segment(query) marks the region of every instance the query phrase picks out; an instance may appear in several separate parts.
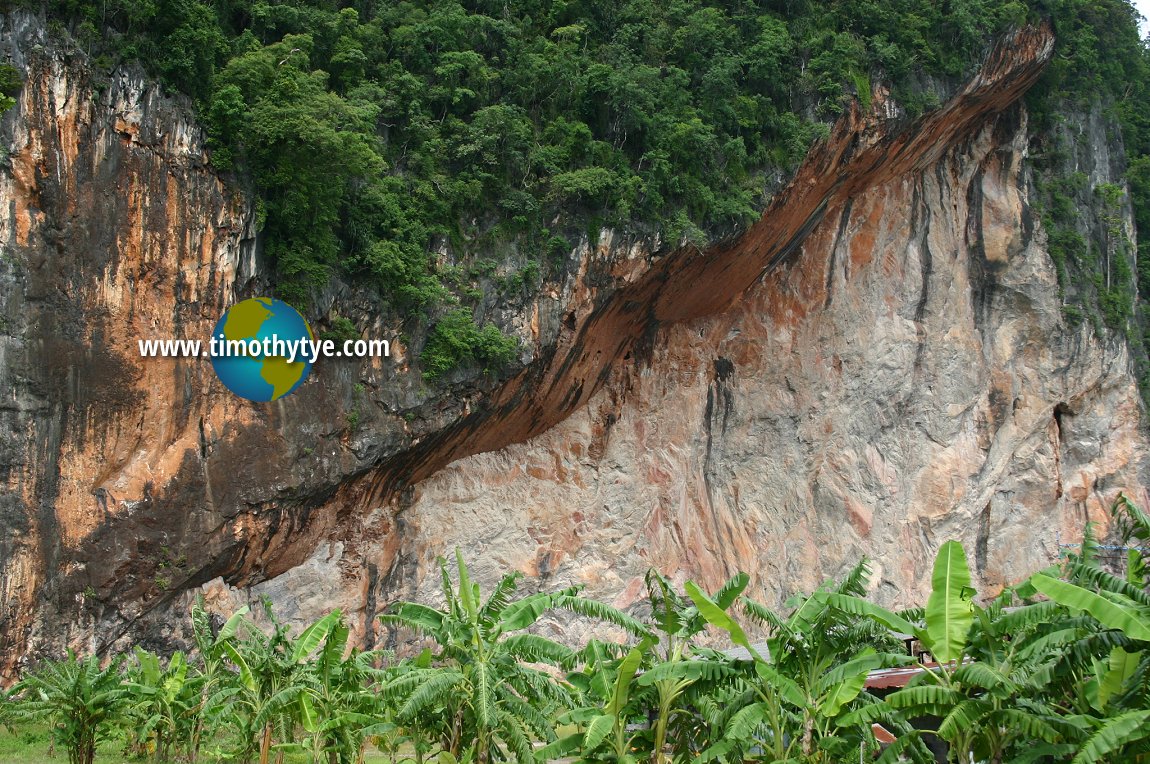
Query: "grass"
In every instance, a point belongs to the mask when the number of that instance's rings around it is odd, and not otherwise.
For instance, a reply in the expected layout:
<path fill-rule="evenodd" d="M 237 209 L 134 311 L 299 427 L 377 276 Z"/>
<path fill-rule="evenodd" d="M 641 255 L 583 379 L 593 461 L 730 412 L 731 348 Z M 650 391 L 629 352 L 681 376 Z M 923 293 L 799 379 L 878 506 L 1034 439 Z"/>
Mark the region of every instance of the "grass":
<path fill-rule="evenodd" d="M 0 764 L 56 764 L 67 759 L 66 752 L 60 751 L 54 756 L 49 755 L 50 744 L 49 733 L 47 727 L 29 728 L 21 727 L 17 733 L 5 727 L 0 727 Z M 97 758 L 108 762 L 122 760 L 113 751 L 107 750 L 107 755 Z M 101 748 L 101 753 L 108 749 L 106 745 Z"/>
<path fill-rule="evenodd" d="M 32 727 L 21 726 L 16 732 L 0 725 L 0 764 L 60 764 L 67 761 L 67 751 L 56 750 L 54 754 L 50 753 L 50 739 L 48 727 Z M 99 748 L 96 757 L 96 764 L 109 764 L 128 761 L 122 751 L 123 746 L 120 740 L 105 741 Z M 365 759 L 366 764 L 383 764 L 390 761 L 386 754 L 373 750 L 368 750 Z M 304 764 L 307 760 L 306 754 L 290 754 L 285 757 L 285 764 Z M 201 761 L 212 762 L 211 757 L 201 755 Z"/>

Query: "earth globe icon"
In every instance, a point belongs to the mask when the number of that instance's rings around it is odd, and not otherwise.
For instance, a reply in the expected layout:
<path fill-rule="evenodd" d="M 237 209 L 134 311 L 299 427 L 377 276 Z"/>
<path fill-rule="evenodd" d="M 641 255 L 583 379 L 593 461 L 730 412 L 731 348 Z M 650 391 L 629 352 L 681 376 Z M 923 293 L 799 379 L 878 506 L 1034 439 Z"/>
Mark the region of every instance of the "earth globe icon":
<path fill-rule="evenodd" d="M 279 299 L 258 297 L 244 300 L 230 307 L 215 325 L 212 335 L 212 365 L 219 380 L 233 393 L 248 400 L 259 402 L 275 401 L 291 393 L 302 384 L 309 374 L 312 366 L 310 355 L 303 351 L 302 341 L 315 341 L 310 327 L 298 311 Z M 287 348 L 295 346 L 294 360 L 290 363 Z"/>

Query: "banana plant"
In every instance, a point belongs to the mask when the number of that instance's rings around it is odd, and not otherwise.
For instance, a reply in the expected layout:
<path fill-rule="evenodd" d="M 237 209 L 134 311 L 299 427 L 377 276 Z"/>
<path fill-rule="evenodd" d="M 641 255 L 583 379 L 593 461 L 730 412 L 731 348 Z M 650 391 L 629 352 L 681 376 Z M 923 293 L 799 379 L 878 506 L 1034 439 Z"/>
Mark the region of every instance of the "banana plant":
<path fill-rule="evenodd" d="M 997 764 L 1063 756 L 1072 751 L 1084 732 L 1082 723 L 1061 713 L 1057 702 L 1059 678 L 1056 669 L 1058 646 L 1077 638 L 1071 625 L 1052 622 L 1050 609 L 1038 604 L 1014 607 L 1015 593 L 1008 589 L 985 608 L 974 606 L 975 619 L 960 663 L 923 670 L 905 687 L 890 694 L 884 700 L 858 709 L 842 721 L 851 724 L 936 717 L 940 720 L 931 732 L 947 743 L 949 761 L 966 763 L 972 760 Z"/>
<path fill-rule="evenodd" d="M 870 618 L 891 630 L 915 636 L 940 664 L 956 663 L 963 658 L 974 617 L 973 598 L 976 592 L 971 585 L 971 579 L 964 549 L 958 541 L 947 541 L 939 548 L 932 570 L 932 590 L 923 614 L 924 624 L 913 622 L 904 616 L 868 602 L 858 593 L 835 592 L 826 598 L 829 604 L 847 613 Z"/>
<path fill-rule="evenodd" d="M 410 750 L 416 764 L 423 764 L 426 758 L 437 751 L 442 713 L 429 713 L 403 720 L 398 715 L 400 696 L 384 691 L 372 693 L 374 723 L 364 730 L 364 734 L 382 751 L 386 753 L 393 764 L 398 764 L 400 750 Z M 431 667 L 433 654 L 431 648 L 425 648 L 415 657 L 399 661 L 389 666 L 371 670 L 373 688 L 386 688 L 402 677 L 414 671 L 424 671 Z M 440 750 L 438 758 L 445 759 L 447 752 Z"/>
<path fill-rule="evenodd" d="M 726 718 L 723 738 L 701 753 L 700 761 L 746 755 L 758 748 L 772 761 L 830 762 L 877 746 L 868 730 L 857 724 L 852 730 L 840 720 L 851 706 L 868 701 L 859 698 L 870 670 L 908 664 L 912 659 L 886 650 L 891 639 L 868 626 L 863 626 L 831 604 L 832 597 L 860 596 L 868 570 L 864 561 L 840 583 L 829 582 L 809 596 L 797 598 L 791 615 L 784 617 L 757 603 L 743 597 L 744 610 L 771 630 L 765 654 L 752 644 L 740 624 L 722 607 L 689 581 L 685 590 L 706 621 L 728 633 L 732 641 L 750 653 L 752 670 L 744 680 L 742 694 L 728 697 L 726 705 L 734 711 Z"/>
<path fill-rule="evenodd" d="M 647 757 L 652 764 L 671 761 L 674 755 L 688 756 L 699 748 L 700 717 L 693 705 L 720 681 L 738 673 L 721 654 L 697 647 L 692 641 L 708 624 L 688 597 L 679 594 L 669 580 L 653 568 L 645 576 L 651 612 L 652 635 L 627 652 L 616 645 L 593 641 L 579 654 L 586 667 L 568 675 L 568 680 L 579 690 L 585 704 L 562 716 L 559 723 L 576 725 L 577 730 L 544 749 L 542 755 L 549 757 L 578 753 L 583 760 L 634 761 Z M 726 582 L 712 597 L 727 607 L 741 594 L 750 579 L 742 572 Z"/>
<path fill-rule="evenodd" d="M 532 740 L 554 741 L 553 715 L 574 702 L 569 686 L 555 682 L 550 674 L 530 664 L 548 664 L 557 668 L 570 668 L 577 655 L 571 648 L 526 630 L 550 609 L 563 609 L 611 623 L 641 638 L 649 634 L 642 623 L 609 606 L 579 596 L 578 586 L 551 593 L 537 593 L 515 600 L 520 573 L 505 575 L 485 601 L 478 585 L 472 581 L 461 553 L 456 549 L 457 586 L 452 582 L 446 561 L 440 563 L 446 609 L 441 610 L 411 602 L 396 603 L 380 619 L 386 625 L 408 628 L 433 639 L 439 647 L 432 666 L 415 668 L 385 685 L 382 691 L 399 702 L 398 717 L 402 721 L 437 719 L 442 750 L 459 759 L 469 741 L 474 741 L 476 763 L 483 764 L 497 760 L 536 761 Z"/>
<path fill-rule="evenodd" d="M 1136 669 L 1125 646 L 1101 633 L 1090 621 L 1059 606 L 1058 601 L 1099 617 L 1116 629 L 1139 634 L 1136 614 L 1124 611 L 1118 597 L 1105 597 L 1041 572 L 1017 587 L 1009 587 L 984 607 L 974 604 L 965 554 L 956 542 L 948 542 L 939 552 L 932 577 L 933 591 L 919 623 L 856 598 L 835 598 L 844 610 L 867 616 L 888 627 L 915 634 L 943 664 L 922 667 L 921 673 L 905 687 L 878 703 L 856 710 L 843 721 L 854 724 L 932 716 L 941 719 L 933 733 L 948 743 L 950 761 L 1025 762 L 1076 756 L 1075 762 L 1097 761 L 1110 746 L 1138 739 L 1139 732 L 1123 723 L 1111 728 L 1090 715 L 1122 689 Z M 1083 558 L 1090 559 L 1092 543 L 1089 532 Z M 1033 602 L 1038 592 L 1048 595 L 1051 601 Z M 1105 663 L 1096 657 L 1104 649 L 1109 657 Z"/>
<path fill-rule="evenodd" d="M 982 702 L 969 696 L 964 686 L 969 674 L 986 681 L 981 671 L 985 666 L 969 669 L 966 664 L 972 626 L 975 621 L 974 591 L 964 549 L 957 541 L 948 541 L 941 546 L 935 558 L 931 576 L 932 589 L 920 622 L 868 602 L 856 594 L 835 594 L 829 598 L 831 603 L 845 612 L 869 618 L 891 630 L 915 636 L 930 652 L 938 664 L 919 664 L 921 672 L 907 687 L 892 694 L 884 701 L 866 705 L 845 716 L 840 722 L 845 725 L 867 725 L 880 720 L 888 724 L 902 725 L 910 718 L 933 716 L 946 717 L 936 734 L 948 742 L 954 761 L 966 761 L 979 738 L 971 707 L 965 701 Z M 988 714 L 985 704 L 976 708 L 983 718 Z M 904 736 L 908 741 L 919 738 L 917 732 Z M 978 681 L 974 681 L 974 694 L 981 698 L 977 688 Z"/>
<path fill-rule="evenodd" d="M 189 764 L 196 764 L 205 735 L 210 735 L 218 720 L 220 708 L 212 705 L 213 699 L 225 700 L 229 694 L 220 692 L 223 687 L 233 676 L 226 666 L 227 658 L 223 645 L 234 640 L 249 610 L 248 606 L 243 606 L 226 619 L 218 631 L 212 629 L 212 617 L 205 608 L 202 597 L 196 597 L 190 612 L 193 640 L 196 648 L 195 658 L 199 665 L 198 675 L 193 683 L 198 696 L 198 703 L 187 749 Z"/>
<path fill-rule="evenodd" d="M 15 685 L 8 696 L 18 701 L 8 708 L 9 720 L 17 722 L 45 722 L 50 725 L 54 742 L 67 751 L 69 764 L 93 764 L 97 745 L 112 735 L 120 722 L 127 703 L 127 691 L 123 685 L 122 658 L 115 658 L 102 668 L 98 657 L 94 655 L 81 659 L 69 650 L 65 659 L 45 662 Z"/>
<path fill-rule="evenodd" d="M 278 759 L 283 759 L 283 753 L 301 748 L 295 740 L 296 725 L 302 714 L 300 696 L 309 690 L 303 661 L 322 641 L 324 629 L 308 627 L 298 640 L 291 639 L 289 630 L 275 618 L 269 603 L 264 601 L 265 611 L 272 626 L 271 633 L 265 633 L 249 619 L 240 618 L 235 635 L 218 643 L 222 653 L 235 670 L 234 674 L 209 701 L 209 706 L 222 709 L 229 726 L 234 730 L 237 747 L 227 755 L 247 763 L 258 757 L 259 764 L 269 764 L 274 750 Z M 329 616 L 319 619 L 327 624 Z"/>
<path fill-rule="evenodd" d="M 1106 628 L 1118 630 L 1131 639 L 1144 642 L 1150 641 L 1150 606 L 1142 604 L 1120 591 L 1108 591 L 1097 593 L 1078 585 L 1057 579 L 1044 572 L 1031 577 L 1030 581 L 1033 587 L 1053 601 L 1073 610 L 1086 612 Z"/>
<path fill-rule="evenodd" d="M 196 685 L 197 673 L 180 650 L 174 653 L 165 667 L 158 656 L 136 645 L 134 650 L 136 664 L 124 686 L 128 691 L 128 718 L 133 723 L 132 734 L 152 749 L 154 760 L 158 762 L 170 761 L 176 751 L 187 747 L 198 719 L 200 704 Z"/>
<path fill-rule="evenodd" d="M 310 625 L 295 641 L 291 658 L 302 667 L 301 679 L 302 689 L 298 697 L 299 722 L 307 734 L 307 749 L 313 762 L 327 762 L 331 764 L 353 764 L 361 759 L 366 736 L 388 731 L 376 719 L 376 697 L 370 690 L 375 673 L 372 664 L 378 657 L 376 653 L 360 653 L 352 648 L 347 656 L 349 630 L 341 612 L 335 610 Z"/>
<path fill-rule="evenodd" d="M 1145 562 L 1145 553 L 1141 547 L 1129 547 L 1127 552 L 1125 577 L 1117 576 L 1105 570 L 1097 561 L 1092 526 L 1087 524 L 1081 553 L 1070 560 L 1067 572 L 1071 581 L 1060 580 L 1047 571 L 1034 574 L 1030 579 L 1030 584 L 1049 599 L 1077 612 L 1086 612 L 1106 628 L 1117 630 L 1130 639 L 1141 642 L 1150 641 L 1150 594 L 1146 592 L 1150 569 Z M 1124 542 L 1150 540 L 1150 518 L 1124 496 L 1120 495 L 1112 510 L 1116 525 Z"/>
<path fill-rule="evenodd" d="M 652 708 L 654 719 L 650 761 L 655 764 L 671 761 L 673 750 L 681 756 L 691 755 L 701 747 L 703 729 L 695 706 L 704 697 L 715 690 L 715 685 L 731 678 L 738 672 L 723 655 L 697 646 L 693 641 L 707 627 L 707 621 L 689 597 L 678 593 L 670 580 L 652 568 L 645 577 L 652 613 L 650 619 L 660 642 L 652 647 L 637 683 L 639 690 L 653 696 L 653 700 L 641 696 Z M 722 610 L 730 607 L 748 586 L 750 576 L 740 571 L 722 584 L 710 597 Z"/>
<path fill-rule="evenodd" d="M 584 761 L 596 761 L 603 760 L 622 763 L 635 762 L 636 734 L 628 734 L 628 724 L 639 712 L 631 703 L 631 695 L 635 679 L 652 644 L 652 639 L 645 639 L 637 646 L 632 648 L 621 658 L 617 658 L 597 643 L 592 643 L 586 653 L 595 655 L 583 671 L 569 675 L 569 681 L 582 691 L 582 696 L 599 702 L 594 704 L 572 709 L 558 718 L 560 725 L 576 725 L 577 731 L 546 746 L 538 753 L 543 761 L 577 755 Z"/>
<path fill-rule="evenodd" d="M 1117 760 L 1150 761 L 1150 713 L 1146 710 L 1150 700 L 1150 596 L 1145 547 L 1137 545 L 1127 548 L 1125 576 L 1115 575 L 1100 564 L 1092 526 L 1087 524 L 1080 553 L 1070 556 L 1065 571 L 1066 581 L 1051 572 L 1035 573 L 1028 582 L 1032 588 L 1080 619 L 1088 619 L 1095 627 L 1064 652 L 1077 659 L 1074 668 L 1085 677 L 1079 689 L 1091 713 L 1076 717 L 1086 720 L 1089 735 L 1075 753 L 1074 764 Z M 1124 543 L 1145 542 L 1150 538 L 1150 518 L 1121 494 L 1112 509 L 1115 527 Z"/>

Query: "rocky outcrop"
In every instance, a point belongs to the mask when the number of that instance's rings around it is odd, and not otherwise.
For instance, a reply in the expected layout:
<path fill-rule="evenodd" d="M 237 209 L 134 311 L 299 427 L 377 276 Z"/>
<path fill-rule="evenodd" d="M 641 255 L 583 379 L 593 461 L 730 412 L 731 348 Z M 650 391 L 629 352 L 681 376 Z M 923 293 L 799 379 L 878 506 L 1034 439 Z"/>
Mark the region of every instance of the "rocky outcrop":
<path fill-rule="evenodd" d="M 243 593 L 217 582 L 209 588 L 221 608 L 266 593 L 301 620 L 317 612 L 315 600 L 292 601 L 289 592 L 318 592 L 322 603 L 358 614 L 367 639 L 377 639 L 370 617 L 397 597 L 434 601 L 439 584 L 435 558 L 456 546 L 468 551 L 481 581 L 518 568 L 542 586 L 580 585 L 621 607 L 642 606 L 644 573 L 651 565 L 680 581 L 691 577 L 713 586 L 738 570 L 751 571 L 755 594 L 774 604 L 870 557 L 877 598 L 890 604 L 922 603 L 937 546 L 952 537 L 965 543 L 980 590 L 988 593 L 1054 561 L 1089 519 L 1103 524 L 1119 491 L 1145 504 L 1149 443 L 1125 341 L 1065 323 L 1056 275 L 1033 210 L 1025 111 L 987 74 L 990 91 L 966 101 L 986 107 L 959 128 L 963 97 L 887 145 L 880 139 L 849 154 L 860 166 L 806 168 L 754 229 L 739 242 L 697 256 L 719 275 L 697 270 L 684 282 L 660 277 L 660 288 L 705 286 L 697 305 L 656 297 L 639 309 L 647 331 L 641 364 L 612 363 L 589 402 L 530 440 L 458 460 L 417 483 L 394 515 L 377 509 L 388 525 L 322 544 L 304 566 Z M 779 264 L 736 299 L 718 293 L 744 258 L 765 255 Z M 804 183 L 830 190 L 797 214 L 788 204 L 803 197 Z M 600 341 L 618 347 L 636 339 L 622 320 Z M 1115 181 L 1119 168 L 1102 161 L 1092 168 L 1092 184 Z M 668 326 L 646 312 L 653 305 L 689 314 Z M 873 167 L 873 183 L 861 183 L 858 167 Z"/>
<path fill-rule="evenodd" d="M 991 121 L 933 163 L 829 207 L 791 263 L 771 273 L 726 312 L 666 329 L 652 343 L 650 364 L 640 372 L 616 377 L 579 412 L 534 440 L 457 462 L 419 484 L 404 520 L 392 577 L 384 577 L 370 601 L 435 596 L 434 556 L 456 545 L 470 551 L 487 576 L 515 567 L 555 585 L 578 583 L 626 608 L 642 598 L 642 575 L 650 565 L 679 580 L 695 577 L 713 586 L 738 570 L 752 571 L 757 594 L 774 603 L 871 557 L 880 600 L 905 605 L 923 602 L 934 552 L 952 537 L 966 544 L 981 592 L 990 592 L 1058 559 L 1058 543 L 1077 539 L 1086 520 L 1103 522 L 1118 491 L 1146 502 L 1147 438 L 1124 343 L 1064 325 L 1055 274 L 1027 205 L 1025 116 L 1017 107 Z M 327 549 L 316 559 L 339 559 L 339 550 Z M 367 559 L 388 559 L 384 547 Z"/>
<path fill-rule="evenodd" d="M 1053 559 L 1059 532 L 1069 539 L 1121 489 L 1143 499 L 1147 444 L 1125 344 L 1064 325 L 1043 232 L 1031 213 L 1024 111 L 1016 103 L 1051 54 L 1049 30 L 1028 29 L 996 48 L 979 74 L 939 110 L 912 124 L 878 91 L 874 114 L 846 114 L 749 232 L 704 250 L 664 251 L 605 232 L 597 246 L 579 248 L 566 282 L 548 285 L 534 302 L 499 313 L 525 339 L 525 368 L 503 382 L 462 380 L 451 390 L 429 388 L 408 367 L 399 342 L 388 361 L 329 363 L 289 398 L 265 406 L 243 403 L 222 389 L 205 361 L 142 361 L 137 337 L 204 337 L 225 306 L 262 285 L 250 207 L 205 165 L 202 138 L 182 106 L 130 71 L 98 80 L 78 56 L 46 40 L 38 19 L 16 14 L 0 32 L 28 82 L 1 133 L 9 157 L 0 168 L 0 401 L 0 521 L 15 531 L 1 538 L 0 655 L 16 656 L 68 642 L 104 649 L 122 636 L 171 637 L 169 615 L 202 590 L 220 607 L 267 593 L 287 617 L 304 619 L 338 604 L 354 615 L 358 638 L 374 642 L 373 615 L 397 596 L 433 597 L 435 557 L 456 545 L 467 549 L 483 582 L 513 566 L 546 584 L 577 582 L 624 607 L 637 602 L 647 566 L 710 583 L 745 568 L 768 599 L 811 584 L 868 554 L 878 560 L 876 582 L 888 602 L 917 600 L 932 551 L 946 537 L 966 540 L 985 589 Z M 397 336 L 369 296 L 338 288 L 321 299 L 374 336 Z M 1102 163 L 1094 182 L 1110 180 L 1117 170 Z"/>

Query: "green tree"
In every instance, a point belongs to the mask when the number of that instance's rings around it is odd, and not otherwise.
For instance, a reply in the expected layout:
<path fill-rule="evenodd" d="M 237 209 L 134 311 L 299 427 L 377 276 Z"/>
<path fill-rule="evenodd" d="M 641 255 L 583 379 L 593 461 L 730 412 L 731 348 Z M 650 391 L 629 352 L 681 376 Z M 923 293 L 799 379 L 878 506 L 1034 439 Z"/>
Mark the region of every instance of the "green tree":
<path fill-rule="evenodd" d="M 1072 88 L 1093 94 L 1099 81 L 1111 90 L 1139 82 L 1134 20 L 1121 0 L 1067 0 L 999 3 L 975 0 L 947 4 L 861 0 L 744 4 L 697 0 L 689 2 L 530 0 L 510 14 L 498 3 L 408 3 L 224 0 L 48 0 L 49 14 L 68 23 L 105 60 L 140 59 L 169 85 L 194 97 L 210 137 L 212 162 L 254 189 L 263 204 L 267 250 L 276 264 L 279 292 L 300 303 L 334 271 L 373 284 L 405 315 L 456 299 L 474 305 L 475 286 L 446 284 L 428 259 L 445 246 L 457 261 L 516 251 L 531 252 L 549 235 L 578 236 L 606 225 L 675 244 L 724 236 L 756 219 L 769 189 L 796 166 L 835 115 L 856 95 L 866 104 L 872 79 L 882 78 L 912 114 L 930 105 L 922 84 L 931 76 L 957 77 L 972 70 L 992 36 L 1041 12 L 1056 16 L 1064 57 L 1083 59 Z M 1148 120 L 1137 91 L 1114 101 L 1131 133 Z"/>
<path fill-rule="evenodd" d="M 293 658 L 303 667 L 298 705 L 299 720 L 308 738 L 307 748 L 312 761 L 333 764 L 357 764 L 361 761 L 366 736 L 384 730 L 376 721 L 377 697 L 371 690 L 378 675 L 372 665 L 378 656 L 373 653 L 361 653 L 348 647 L 349 629 L 341 612 L 337 609 L 316 621 L 301 633 L 293 646 Z"/>
<path fill-rule="evenodd" d="M 696 727 L 694 714 L 687 708 L 699 695 L 713 689 L 716 682 L 725 681 L 736 672 L 713 653 L 697 649 L 693 641 L 706 627 L 707 621 L 688 597 L 680 595 L 666 577 L 652 569 L 644 576 L 652 610 L 651 617 L 660 643 L 652 648 L 652 659 L 638 681 L 639 687 L 648 688 L 655 694 L 652 705 L 655 717 L 651 749 L 651 764 L 659 764 L 670 761 L 668 734 L 674 721 L 680 721 L 673 741 L 675 749 L 682 755 L 687 754 L 698 741 L 693 739 L 692 731 Z M 727 581 L 710 597 L 719 608 L 725 610 L 733 604 L 749 584 L 749 575 L 740 572 Z"/>
<path fill-rule="evenodd" d="M 264 602 L 265 613 L 272 626 L 270 634 L 264 632 L 248 619 L 238 618 L 234 637 L 217 642 L 222 654 L 235 669 L 235 673 L 208 702 L 212 708 L 218 709 L 224 722 L 234 733 L 235 749 L 228 755 L 248 764 L 258 756 L 259 764 L 268 764 L 274 748 L 289 750 L 295 746 L 296 724 L 305 707 L 300 698 L 310 688 L 305 660 L 323 638 L 325 631 L 314 624 L 293 641 L 289 630 L 276 619 L 269 603 Z M 337 612 L 320 618 L 320 624 L 329 624 L 340 616 Z"/>
<path fill-rule="evenodd" d="M 480 328 L 476 325 L 468 309 L 459 308 L 449 312 L 432 327 L 420 356 L 424 369 L 424 379 L 434 380 L 467 363 L 476 363 L 489 373 L 506 366 L 514 359 L 519 341 L 514 337 L 505 335 L 492 323 Z"/>
<path fill-rule="evenodd" d="M 9 64 L 0 64 L 0 115 L 16 105 L 16 97 L 23 86 L 23 79 L 18 69 Z"/>
<path fill-rule="evenodd" d="M 258 185 L 264 189 L 265 216 L 264 229 L 268 252 L 276 264 L 282 295 L 298 304 L 306 302 L 308 290 L 326 282 L 330 268 L 339 262 L 340 246 L 337 235 L 343 203 L 353 185 L 370 182 L 384 168 L 373 129 L 378 110 L 372 103 L 348 100 L 327 89 L 327 74 L 321 71 L 308 71 L 309 53 L 315 42 L 307 35 L 285 37 L 283 42 L 239 56 L 221 72 L 211 113 L 226 124 L 215 127 L 217 135 L 235 127 L 243 155 Z"/>
<path fill-rule="evenodd" d="M 762 746 L 767 755 L 778 761 L 835 762 L 859 755 L 859 751 L 878 748 L 868 725 L 850 719 L 850 710 L 874 701 L 862 692 L 869 671 L 904 665 L 913 659 L 887 650 L 894 645 L 890 635 L 859 621 L 839 603 L 861 599 L 869 569 L 863 561 L 840 582 L 828 582 L 812 594 L 795 598 L 793 611 L 785 617 L 760 604 L 743 598 L 742 603 L 749 616 L 770 628 L 765 654 L 754 646 L 736 620 L 726 610 L 688 581 L 686 591 L 708 623 L 727 632 L 734 643 L 751 653 L 750 670 L 741 683 L 722 695 L 713 721 L 725 727 L 723 736 L 702 753 L 702 761 L 747 754 L 749 750 Z M 909 750 L 918 758 L 925 756 L 924 749 L 913 747 Z M 895 728 L 905 731 L 908 725 L 898 722 Z"/>
<path fill-rule="evenodd" d="M 195 715 L 195 720 L 189 735 L 187 751 L 190 764 L 196 764 L 204 739 L 221 726 L 220 720 L 221 702 L 231 696 L 231 690 L 225 690 L 233 676 L 227 667 L 227 655 L 223 645 L 234 640 L 249 609 L 245 605 L 231 615 L 217 631 L 213 630 L 211 616 L 205 609 L 202 597 L 197 597 L 192 606 L 190 614 L 192 636 L 195 647 L 195 660 L 199 665 L 191 683 L 198 697 Z"/>
<path fill-rule="evenodd" d="M 552 742 L 539 751 L 539 757 L 545 761 L 578 754 L 583 761 L 633 762 L 637 760 L 636 752 L 640 747 L 638 740 L 639 734 L 629 730 L 629 725 L 640 716 L 643 705 L 632 700 L 635 681 L 652 643 L 648 637 L 622 655 L 601 642 L 592 641 L 582 652 L 582 658 L 586 663 L 582 670 L 568 675 L 568 681 L 579 690 L 583 704 L 571 709 L 559 717 L 559 724 L 576 726 L 576 732 Z"/>

